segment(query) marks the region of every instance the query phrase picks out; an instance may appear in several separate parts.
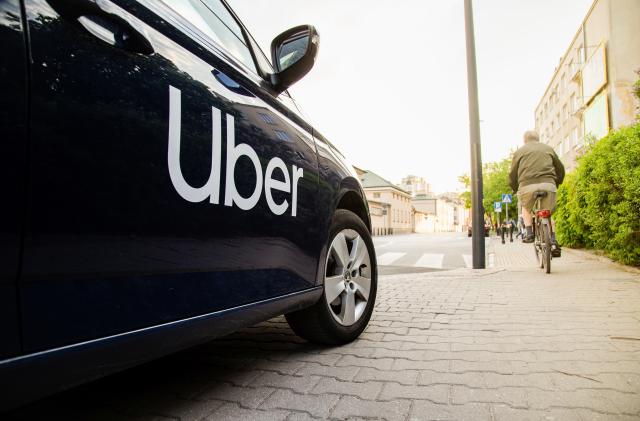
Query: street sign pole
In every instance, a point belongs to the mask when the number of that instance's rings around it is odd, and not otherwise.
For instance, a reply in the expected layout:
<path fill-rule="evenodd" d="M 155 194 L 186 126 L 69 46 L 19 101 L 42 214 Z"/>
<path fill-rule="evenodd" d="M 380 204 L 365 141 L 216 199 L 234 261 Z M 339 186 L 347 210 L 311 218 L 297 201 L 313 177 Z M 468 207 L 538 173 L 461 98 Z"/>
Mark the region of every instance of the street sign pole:
<path fill-rule="evenodd" d="M 510 194 L 502 194 L 502 198 L 501 202 L 506 204 L 506 219 L 505 224 L 509 224 L 509 217 L 508 212 L 509 206 L 512 202 L 512 195 Z M 512 242 L 513 241 L 512 236 L 512 228 L 509 229 L 509 230 L 511 237 L 510 241 Z M 503 238 L 503 244 L 504 242 L 504 236 Z"/>
<path fill-rule="evenodd" d="M 478 96 L 477 77 L 472 2 L 472 0 L 464 0 L 466 44 L 469 119 L 470 125 L 471 173 L 472 228 L 472 260 L 474 269 L 482 269 L 486 268 L 485 256 L 484 218 L 482 169 Z"/>
<path fill-rule="evenodd" d="M 509 217 L 508 213 L 509 205 L 507 202 L 506 207 L 506 222 L 508 225 L 509 221 Z"/>

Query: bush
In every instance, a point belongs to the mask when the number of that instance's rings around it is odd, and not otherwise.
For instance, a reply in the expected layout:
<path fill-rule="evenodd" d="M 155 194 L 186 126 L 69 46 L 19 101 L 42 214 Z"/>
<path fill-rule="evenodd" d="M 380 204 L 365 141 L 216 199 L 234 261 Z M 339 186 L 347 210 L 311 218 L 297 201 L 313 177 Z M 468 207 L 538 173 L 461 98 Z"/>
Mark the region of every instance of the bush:
<path fill-rule="evenodd" d="M 585 155 L 579 160 L 577 169 L 566 177 L 558 192 L 558 206 L 556 214 L 558 240 L 563 244 L 570 246 L 592 248 L 602 250 L 612 258 L 626 264 L 640 265 L 640 124 L 612 132 L 606 137 L 593 145 Z"/>

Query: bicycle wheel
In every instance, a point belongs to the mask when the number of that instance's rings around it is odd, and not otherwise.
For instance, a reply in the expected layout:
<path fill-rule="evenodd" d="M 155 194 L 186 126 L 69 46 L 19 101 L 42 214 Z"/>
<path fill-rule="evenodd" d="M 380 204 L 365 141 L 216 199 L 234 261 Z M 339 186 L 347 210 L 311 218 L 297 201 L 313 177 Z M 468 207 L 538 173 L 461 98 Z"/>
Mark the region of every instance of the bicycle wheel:
<path fill-rule="evenodd" d="M 548 220 L 546 224 L 542 224 L 543 230 L 543 240 L 542 249 L 543 251 L 542 255 L 543 265 L 547 274 L 551 273 L 550 272 L 551 260 L 551 243 L 550 222 Z"/>
<path fill-rule="evenodd" d="M 544 268 L 543 260 L 542 245 L 542 237 L 541 233 L 542 233 L 540 222 L 536 219 L 535 223 L 533 225 L 535 239 L 534 237 L 534 243 L 533 243 L 536 256 L 536 260 L 538 264 L 539 268 Z"/>

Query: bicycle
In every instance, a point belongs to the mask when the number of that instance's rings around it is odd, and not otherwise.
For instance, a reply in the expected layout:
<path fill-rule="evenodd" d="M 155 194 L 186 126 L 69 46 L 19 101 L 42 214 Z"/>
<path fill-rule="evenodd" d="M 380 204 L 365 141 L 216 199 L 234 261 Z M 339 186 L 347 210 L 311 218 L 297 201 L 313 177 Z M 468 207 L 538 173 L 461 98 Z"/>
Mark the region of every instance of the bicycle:
<path fill-rule="evenodd" d="M 535 205 L 533 210 L 534 222 L 533 226 L 534 234 L 534 246 L 537 260 L 540 268 L 546 269 L 545 270 L 548 275 L 551 270 L 552 248 L 552 237 L 551 210 L 547 209 L 540 209 L 540 200 L 548 195 L 548 191 L 534 191 Z"/>

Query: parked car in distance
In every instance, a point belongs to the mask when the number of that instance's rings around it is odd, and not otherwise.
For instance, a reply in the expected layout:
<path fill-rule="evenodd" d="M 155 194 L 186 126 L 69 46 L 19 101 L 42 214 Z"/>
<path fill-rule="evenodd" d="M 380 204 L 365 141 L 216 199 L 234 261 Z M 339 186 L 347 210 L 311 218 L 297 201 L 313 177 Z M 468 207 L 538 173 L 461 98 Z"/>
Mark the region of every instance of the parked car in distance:
<path fill-rule="evenodd" d="M 356 173 L 340 153 L 320 132 L 303 119 L 287 89 L 312 69 L 319 48 L 320 36 L 312 25 L 300 25 L 274 38 L 269 61 L 225 0 L 7 0 L 0 3 L 0 39 L 5 54 L 0 66 L 0 136 L 4 141 L 2 175 L 5 179 L 0 261 L 0 411 L 101 376 L 189 347 L 284 313 L 294 332 L 312 342 L 337 345 L 354 340 L 366 328 L 376 299 L 377 273 L 367 202 Z"/>

